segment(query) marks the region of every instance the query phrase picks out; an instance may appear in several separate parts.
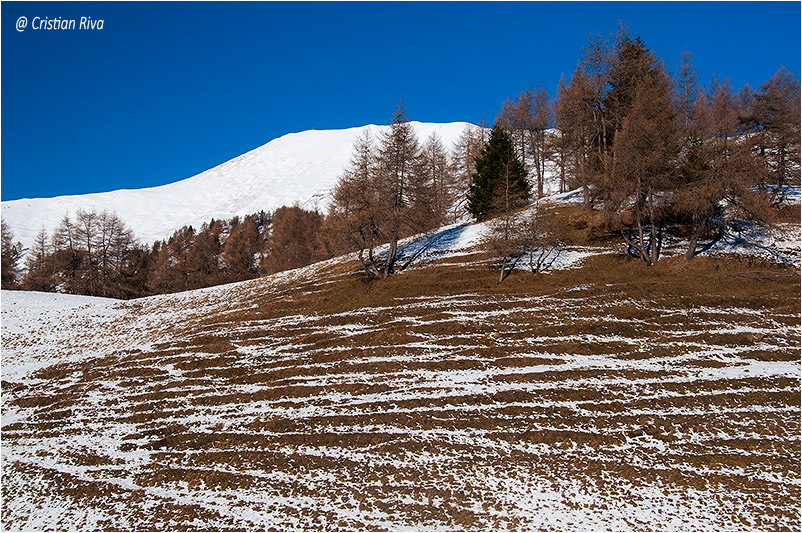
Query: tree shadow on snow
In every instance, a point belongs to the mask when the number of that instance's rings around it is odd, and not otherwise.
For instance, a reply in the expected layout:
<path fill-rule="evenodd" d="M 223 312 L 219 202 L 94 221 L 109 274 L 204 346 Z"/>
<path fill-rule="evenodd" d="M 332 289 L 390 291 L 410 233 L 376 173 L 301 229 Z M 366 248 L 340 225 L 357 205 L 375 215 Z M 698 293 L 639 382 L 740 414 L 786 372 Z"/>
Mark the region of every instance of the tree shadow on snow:
<path fill-rule="evenodd" d="M 466 230 L 467 224 L 457 226 L 445 229 L 429 235 L 421 236 L 409 242 L 399 246 L 398 251 L 398 260 L 401 265 L 399 269 L 402 271 L 415 262 L 421 265 L 425 265 L 455 250 L 459 242 L 461 237 Z"/>

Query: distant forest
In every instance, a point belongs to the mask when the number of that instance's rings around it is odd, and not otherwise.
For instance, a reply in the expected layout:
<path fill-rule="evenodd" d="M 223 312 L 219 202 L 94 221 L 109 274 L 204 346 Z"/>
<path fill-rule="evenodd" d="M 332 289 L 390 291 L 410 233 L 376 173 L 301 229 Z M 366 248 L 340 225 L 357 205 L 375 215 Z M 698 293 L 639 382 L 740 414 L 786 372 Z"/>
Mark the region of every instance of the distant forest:
<path fill-rule="evenodd" d="M 545 195 L 546 175 L 558 176 L 560 191 L 582 189 L 584 216 L 603 220 L 604 230 L 625 244 L 630 254 L 649 265 L 659 260 L 662 232 L 669 227 L 689 242 L 685 257 L 692 260 L 703 240 L 715 238 L 735 218 L 769 225 L 783 206 L 785 186 L 800 183 L 800 83 L 783 67 L 757 89 L 745 85 L 736 91 L 726 77 L 702 85 L 687 50 L 672 74 L 641 39 L 621 27 L 614 36 L 592 36 L 581 51 L 576 71 L 560 80 L 555 96 L 541 87 L 527 88 L 503 103 L 491 129 L 482 124 L 466 128 L 456 145 L 447 149 L 435 134 L 424 140 L 417 139 L 402 105 L 397 106 L 389 131 L 375 140 L 366 134 L 355 141 L 350 164 L 338 181 L 328 213 L 310 212 L 296 206 L 178 229 L 170 238 L 145 247 L 114 213 L 77 211 L 48 232 L 43 229 L 21 263 L 22 251 L 4 221 L 2 228 L 2 287 L 125 298 L 182 291 L 242 280 L 300 267 L 348 252 L 355 252 L 368 279 L 383 279 L 394 273 L 398 240 L 470 217 L 492 221 L 485 244 L 500 259 L 502 281 L 508 260 L 529 252 L 529 259 L 560 243 L 560 231 L 533 201 Z M 376 251 L 387 244 L 390 253 Z"/>

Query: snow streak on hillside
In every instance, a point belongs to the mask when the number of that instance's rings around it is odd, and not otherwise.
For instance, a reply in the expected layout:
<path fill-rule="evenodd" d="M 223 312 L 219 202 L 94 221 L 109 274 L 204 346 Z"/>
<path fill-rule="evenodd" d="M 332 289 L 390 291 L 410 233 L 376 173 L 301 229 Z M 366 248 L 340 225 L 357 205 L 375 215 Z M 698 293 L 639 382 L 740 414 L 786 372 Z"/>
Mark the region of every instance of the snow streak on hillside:
<path fill-rule="evenodd" d="M 242 283 L 126 302 L 4 291 L 2 310 L 3 366 L 2 397 L 3 529 L 278 530 L 744 530 L 800 529 L 799 275 L 794 267 L 721 260 L 705 271 L 703 259 L 679 263 L 680 276 L 663 260 L 642 280 L 625 257 L 606 254 L 585 258 L 586 266 L 537 278 L 520 275 L 499 286 L 483 255 L 473 249 L 479 226 L 456 226 L 403 247 L 413 266 L 384 283 L 365 285 L 341 259 Z"/>
<path fill-rule="evenodd" d="M 10 226 L 16 239 L 28 248 L 42 227 L 51 234 L 65 214 L 74 215 L 77 209 L 115 211 L 142 242 L 147 244 L 168 237 L 178 228 L 190 224 L 197 228 L 212 218 L 227 219 L 234 216 L 273 210 L 283 205 L 291 206 L 296 203 L 307 209 L 325 209 L 328 205 L 330 192 L 350 159 L 353 141 L 367 128 L 376 139 L 383 132 L 389 130 L 389 126 L 367 126 L 340 130 L 310 131 L 288 134 L 200 174 L 171 184 L 151 188 L 41 199 L 23 199 L 2 203 L 2 217 Z M 411 122 L 421 143 L 434 131 L 438 134 L 446 147 L 450 149 L 468 124 L 463 122 L 442 124 Z M 24 176 L 11 177 L 5 179 L 24 179 Z"/>

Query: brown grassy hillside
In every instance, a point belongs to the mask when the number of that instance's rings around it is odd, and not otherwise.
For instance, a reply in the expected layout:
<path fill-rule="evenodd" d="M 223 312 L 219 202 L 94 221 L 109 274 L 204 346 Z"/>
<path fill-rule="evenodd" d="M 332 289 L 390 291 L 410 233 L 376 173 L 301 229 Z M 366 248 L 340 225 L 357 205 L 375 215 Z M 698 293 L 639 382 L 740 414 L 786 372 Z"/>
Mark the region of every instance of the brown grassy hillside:
<path fill-rule="evenodd" d="M 108 346 L 94 356 L 44 367 L 29 379 L 3 383 L 4 418 L 10 412 L 16 421 L 3 426 L 3 527 L 11 530 L 33 525 L 62 529 L 427 529 L 800 529 L 800 489 L 800 278 L 798 269 L 732 258 L 665 259 L 650 268 L 618 254 L 588 257 L 581 267 L 538 276 L 516 271 L 501 285 L 478 253 L 471 264 L 408 270 L 383 282 L 365 283 L 351 264 L 316 267 L 297 275 L 269 278 L 195 294 L 121 303 L 121 319 L 101 330 L 77 325 L 71 350 L 88 352 L 92 345 Z M 145 315 L 151 325 L 138 344 L 121 349 L 103 335 L 115 336 Z M 4 338 L 4 348 L 37 351 L 37 339 L 20 335 Z"/>

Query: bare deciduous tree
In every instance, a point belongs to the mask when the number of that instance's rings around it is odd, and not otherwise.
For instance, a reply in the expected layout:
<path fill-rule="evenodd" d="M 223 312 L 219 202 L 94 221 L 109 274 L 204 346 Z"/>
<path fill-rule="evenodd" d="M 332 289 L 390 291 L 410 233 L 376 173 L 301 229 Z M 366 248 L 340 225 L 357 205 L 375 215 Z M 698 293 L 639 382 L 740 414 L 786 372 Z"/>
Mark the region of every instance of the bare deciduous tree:
<path fill-rule="evenodd" d="M 761 127 L 761 148 L 768 161 L 771 172 L 770 177 L 773 187 L 773 199 L 776 204 L 783 200 L 783 186 L 787 184 L 799 184 L 800 176 L 800 84 L 787 69 L 781 67 L 774 76 L 761 86 L 755 97 L 755 116 Z"/>
<path fill-rule="evenodd" d="M 312 263 L 318 256 L 316 248 L 317 242 L 316 235 L 323 219 L 318 212 L 307 211 L 297 205 L 290 207 L 280 207 L 272 217 L 269 243 L 269 251 L 262 270 L 269 273 L 302 267 Z"/>
<path fill-rule="evenodd" d="M 560 133 L 560 140 L 564 156 L 563 168 L 566 174 L 565 180 L 569 187 L 583 187 L 584 207 L 591 208 L 593 201 L 590 190 L 601 167 L 600 158 L 601 150 L 593 148 L 593 140 L 599 137 L 595 130 L 597 101 L 589 79 L 581 69 L 577 69 L 572 75 L 569 83 L 560 89 L 555 110 L 555 125 Z"/>
<path fill-rule="evenodd" d="M 134 234 L 115 213 L 80 210 L 76 212 L 74 222 L 66 214 L 54 234 L 52 266 L 54 275 L 53 284 L 70 293 L 116 297 L 121 296 L 119 289 L 124 271 L 129 265 L 129 255 L 137 246 Z"/>
<path fill-rule="evenodd" d="M 432 133 L 423 145 L 419 161 L 418 173 L 422 181 L 431 183 L 433 191 L 433 201 L 432 210 L 434 215 L 432 221 L 421 221 L 432 227 L 455 222 L 454 207 L 459 202 L 462 192 L 460 185 L 456 178 L 453 166 L 440 138 L 436 133 Z M 426 189 L 422 186 L 421 191 Z"/>
<path fill-rule="evenodd" d="M 480 126 L 467 125 L 456 142 L 453 151 L 453 156 L 451 160 L 452 172 L 457 190 L 456 199 L 451 215 L 451 219 L 456 221 L 465 210 L 467 202 L 467 196 L 473 179 L 473 175 L 476 170 L 476 160 L 480 155 L 485 142 L 484 135 L 484 129 Z"/>
<path fill-rule="evenodd" d="M 650 68 L 643 73 L 640 79 L 633 82 L 634 92 L 626 107 L 626 113 L 622 119 L 621 130 L 616 133 L 607 178 L 603 186 L 606 190 L 608 207 L 617 213 L 621 229 L 621 234 L 625 241 L 647 266 L 656 263 L 659 255 L 659 228 L 663 193 L 673 190 L 676 186 L 675 166 L 678 153 L 678 145 L 669 80 L 662 66 L 652 58 Z M 633 220 L 625 222 L 624 211 L 630 212 Z"/>
<path fill-rule="evenodd" d="M 2 265 L 0 265 L 2 272 L 2 289 L 14 288 L 18 280 L 19 272 L 18 263 L 20 259 L 22 251 L 22 245 L 13 243 L 13 232 L 3 219 L 0 223 L 2 230 Z"/>
<path fill-rule="evenodd" d="M 699 94 L 699 78 L 691 59 L 691 54 L 686 48 L 683 52 L 681 61 L 677 69 L 675 80 L 676 104 L 676 114 L 678 122 L 679 131 L 683 139 L 687 141 L 694 132 L 698 136 L 699 132 L 694 130 L 694 123 L 695 107 Z"/>
<path fill-rule="evenodd" d="M 528 257 L 529 268 L 532 274 L 540 273 L 551 264 L 559 255 L 564 241 L 563 232 L 555 216 L 547 210 L 542 203 L 536 202 L 532 207 L 521 215 L 517 229 L 521 246 Z"/>
<path fill-rule="evenodd" d="M 52 252 L 51 243 L 46 230 L 43 226 L 37 234 L 31 247 L 26 257 L 26 270 L 23 282 L 24 290 L 51 292 L 55 289 L 55 278 L 53 269 Z"/>
<path fill-rule="evenodd" d="M 340 178 L 334 190 L 330 212 L 327 221 L 331 226 L 331 233 L 341 236 L 341 250 L 357 250 L 360 263 L 370 279 L 381 277 L 375 249 L 384 242 L 385 233 L 382 200 L 378 192 L 378 181 L 376 175 L 376 159 L 370 134 L 367 129 L 363 135 L 355 140 L 349 168 L 345 172 Z"/>

